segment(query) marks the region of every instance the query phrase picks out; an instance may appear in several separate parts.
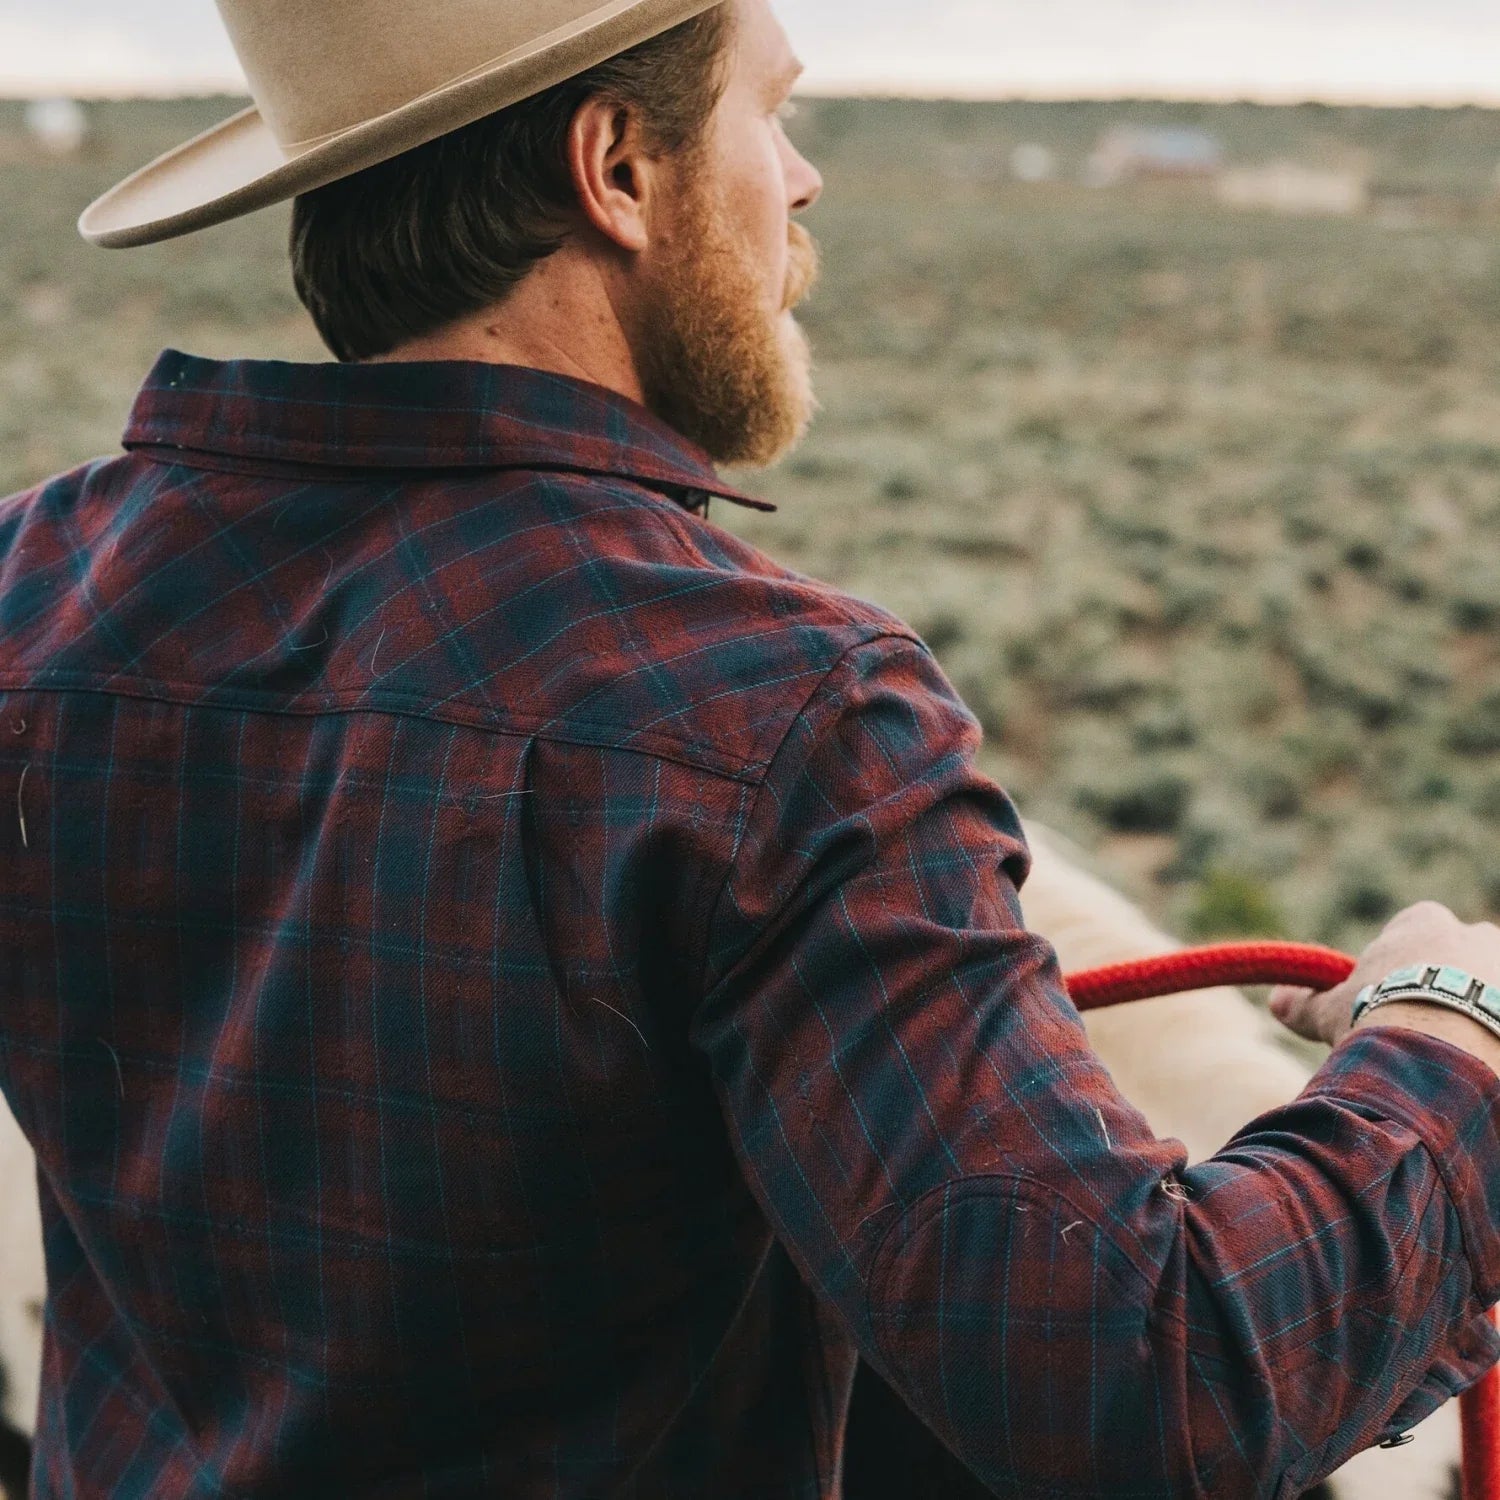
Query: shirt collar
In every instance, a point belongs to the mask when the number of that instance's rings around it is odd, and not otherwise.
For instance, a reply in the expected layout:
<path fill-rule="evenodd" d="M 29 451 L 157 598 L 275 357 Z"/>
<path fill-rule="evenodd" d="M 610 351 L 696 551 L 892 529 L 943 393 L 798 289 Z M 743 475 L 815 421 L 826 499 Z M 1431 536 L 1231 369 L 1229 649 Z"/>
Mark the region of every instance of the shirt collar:
<path fill-rule="evenodd" d="M 168 349 L 159 358 L 136 400 L 124 437 L 125 448 L 170 455 L 171 461 L 208 466 L 281 464 L 348 471 L 381 470 L 542 469 L 625 477 L 665 490 L 688 510 L 701 509 L 711 495 L 762 511 L 776 508 L 723 483 L 707 455 L 641 406 L 615 393 L 583 381 L 521 367 L 463 362 L 388 364 L 301 364 L 267 361 L 213 361 Z"/>

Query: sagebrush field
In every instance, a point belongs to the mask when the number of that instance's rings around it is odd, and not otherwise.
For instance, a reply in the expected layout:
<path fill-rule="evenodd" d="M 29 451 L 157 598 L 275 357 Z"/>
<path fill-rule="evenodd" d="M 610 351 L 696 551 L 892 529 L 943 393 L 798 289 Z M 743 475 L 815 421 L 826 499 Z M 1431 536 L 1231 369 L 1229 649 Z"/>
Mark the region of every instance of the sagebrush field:
<path fill-rule="evenodd" d="M 778 471 L 748 481 L 782 506 L 771 518 L 716 508 L 715 516 L 786 561 L 896 609 L 922 630 L 986 727 L 992 768 L 1024 806 L 1098 851 L 1101 867 L 1190 935 L 1270 931 L 1354 945 L 1397 905 L 1432 895 L 1474 918 L 1500 911 L 1500 113 L 1135 105 L 971 105 L 807 100 L 794 129 L 825 171 L 829 191 L 810 222 L 825 246 L 826 279 L 805 317 L 819 350 L 824 411 L 808 445 Z M 89 197 L 135 165 L 230 111 L 228 101 L 95 106 L 93 142 L 79 158 L 53 162 L 24 143 L 19 105 L 0 107 L 0 494 L 114 447 L 132 394 L 159 347 L 289 358 L 323 357 L 283 274 L 284 211 L 143 252 L 101 253 L 76 241 L 71 222 Z M 1115 122 L 1200 125 L 1218 135 L 1234 165 L 1283 159 L 1361 172 L 1374 194 L 1370 211 L 1349 217 L 1297 217 L 1220 207 L 1207 187 L 1145 182 L 1098 190 L 1078 185 L 1083 159 L 1100 132 Z M 1054 150 L 1058 180 L 1028 186 L 1009 180 L 1010 150 L 1025 141 Z"/>

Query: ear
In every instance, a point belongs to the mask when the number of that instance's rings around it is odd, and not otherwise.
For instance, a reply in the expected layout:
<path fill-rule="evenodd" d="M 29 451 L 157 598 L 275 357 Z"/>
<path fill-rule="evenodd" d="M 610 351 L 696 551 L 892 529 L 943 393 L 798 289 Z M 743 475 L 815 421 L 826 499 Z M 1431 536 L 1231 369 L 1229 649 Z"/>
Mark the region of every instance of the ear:
<path fill-rule="evenodd" d="M 581 210 L 591 226 L 621 249 L 639 254 L 650 244 L 649 220 L 651 196 L 659 181 L 659 164 L 648 152 L 639 122 L 628 108 L 601 95 L 588 99 L 575 114 L 568 135 L 569 167 Z"/>

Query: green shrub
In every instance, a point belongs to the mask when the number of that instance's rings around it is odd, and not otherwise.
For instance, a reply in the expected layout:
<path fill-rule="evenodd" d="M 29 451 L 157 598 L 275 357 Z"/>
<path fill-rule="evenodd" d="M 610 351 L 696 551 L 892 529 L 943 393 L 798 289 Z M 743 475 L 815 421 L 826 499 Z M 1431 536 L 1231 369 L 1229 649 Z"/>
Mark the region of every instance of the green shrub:
<path fill-rule="evenodd" d="M 1123 833 L 1170 833 L 1179 826 L 1191 802 L 1193 788 L 1184 777 L 1170 772 L 1156 772 L 1147 765 L 1134 775 L 1127 770 L 1113 785 L 1080 788 L 1075 795 L 1077 805 L 1092 814 L 1112 830 Z"/>
<path fill-rule="evenodd" d="M 1500 690 L 1487 694 L 1465 709 L 1459 711 L 1450 722 L 1446 738 L 1448 748 L 1461 755 L 1477 756 L 1500 753 Z"/>
<path fill-rule="evenodd" d="M 1456 629 L 1467 632 L 1490 631 L 1500 624 L 1500 570 L 1491 557 L 1478 560 L 1470 560 L 1456 572 L 1451 581 L 1447 609 L 1448 619 Z"/>
<path fill-rule="evenodd" d="M 1209 872 L 1200 885 L 1186 917 L 1188 935 L 1199 939 L 1277 937 L 1286 934 L 1285 920 L 1275 897 L 1263 880 L 1235 870 L 1216 869 Z"/>

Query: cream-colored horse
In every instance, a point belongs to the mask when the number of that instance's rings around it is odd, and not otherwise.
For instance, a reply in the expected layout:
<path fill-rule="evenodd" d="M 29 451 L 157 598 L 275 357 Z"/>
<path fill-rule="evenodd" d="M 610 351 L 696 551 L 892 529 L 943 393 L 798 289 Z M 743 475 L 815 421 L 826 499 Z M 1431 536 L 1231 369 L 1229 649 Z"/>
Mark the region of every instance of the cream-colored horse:
<path fill-rule="evenodd" d="M 1219 989 L 1153 1001 L 1088 1016 L 1089 1034 L 1123 1094 L 1142 1110 L 1158 1134 L 1182 1140 L 1195 1161 L 1213 1155 L 1244 1123 L 1300 1093 L 1310 1070 L 1279 1042 L 1273 1024 L 1236 989 Z M 13 1428 L 28 1435 L 33 1430 L 40 1360 L 40 1315 L 45 1289 L 32 1155 L 8 1111 L 0 1103 L 0 1365 L 5 1375 L 4 1417 Z M 1035 867 L 1023 899 L 1029 926 L 1052 940 L 1067 971 L 1164 952 L 1179 947 L 1124 898 L 1084 870 L 1082 858 L 1054 835 L 1032 826 Z M 1367 1453 L 1339 1473 L 1329 1487 L 1338 1500 L 1449 1500 L 1454 1494 L 1458 1444 L 1456 1415 L 1451 1404 L 1419 1428 L 1416 1442 L 1400 1450 Z"/>
<path fill-rule="evenodd" d="M 1218 988 L 1092 1013 L 1084 1019 L 1089 1036 L 1122 1094 L 1144 1113 L 1157 1135 L 1182 1140 L 1194 1162 L 1214 1155 L 1245 1123 L 1300 1094 L 1312 1071 L 1278 1040 L 1278 1026 L 1236 989 Z M 1028 926 L 1053 942 L 1065 973 L 1167 952 L 1182 946 L 1157 929 L 1126 898 L 1084 870 L 1082 856 L 1051 832 L 1031 823 L 1027 828 L 1035 863 L 1022 898 Z M 1418 1428 L 1413 1443 L 1398 1449 L 1369 1451 L 1342 1468 L 1327 1487 L 1338 1500 L 1458 1500 L 1459 1429 L 1456 1408 L 1451 1402 Z"/>

